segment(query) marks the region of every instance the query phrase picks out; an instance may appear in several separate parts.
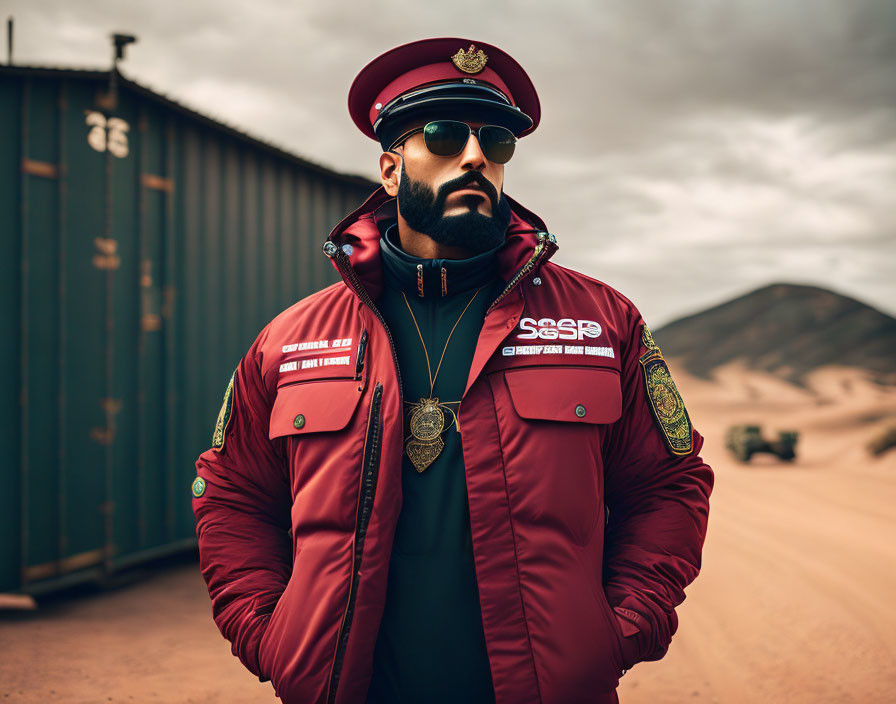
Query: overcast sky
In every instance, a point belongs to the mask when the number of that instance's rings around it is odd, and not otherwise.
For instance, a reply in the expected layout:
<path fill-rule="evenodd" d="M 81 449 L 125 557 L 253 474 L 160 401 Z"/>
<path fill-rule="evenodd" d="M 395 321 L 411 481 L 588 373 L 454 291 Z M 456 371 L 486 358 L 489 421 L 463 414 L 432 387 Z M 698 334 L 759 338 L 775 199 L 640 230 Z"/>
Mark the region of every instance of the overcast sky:
<path fill-rule="evenodd" d="M 521 141 L 505 173 L 505 191 L 544 219 L 561 246 L 553 260 L 605 281 L 633 300 L 653 327 L 770 282 L 812 283 L 851 295 L 896 315 L 896 0 L 675 0 L 452 2 L 239 1 L 6 0 L 7 13 L 15 18 L 14 61 L 24 64 L 106 68 L 110 60 L 109 32 L 120 31 L 138 35 L 121 68 L 125 75 L 188 106 L 331 168 L 377 179 L 379 146 L 357 131 L 346 110 L 346 94 L 355 75 L 371 59 L 394 46 L 426 37 L 455 36 L 493 43 L 513 55 L 532 77 L 542 104 L 542 125 Z"/>

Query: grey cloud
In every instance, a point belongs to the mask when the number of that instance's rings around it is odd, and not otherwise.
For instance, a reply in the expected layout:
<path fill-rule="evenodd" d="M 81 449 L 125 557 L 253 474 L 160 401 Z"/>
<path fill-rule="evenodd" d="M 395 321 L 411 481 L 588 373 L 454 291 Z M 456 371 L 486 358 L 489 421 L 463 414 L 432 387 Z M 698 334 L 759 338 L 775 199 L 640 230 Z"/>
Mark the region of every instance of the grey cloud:
<path fill-rule="evenodd" d="M 399 44 L 429 36 L 460 36 L 495 43 L 520 61 L 537 86 L 544 111 L 540 128 L 524 140 L 506 171 L 505 191 L 542 216 L 561 241 L 557 260 L 617 286 L 657 323 L 773 280 L 810 282 L 845 290 L 896 313 L 896 218 L 890 204 L 896 183 L 896 6 L 892 0 L 682 0 L 520 1 L 507 5 L 457 0 L 448 5 L 385 0 L 376 3 L 256 1 L 252 5 L 222 1 L 135 3 L 11 0 L 20 62 L 104 66 L 109 62 L 108 31 L 132 31 L 140 37 L 123 66 L 126 74 L 184 103 L 320 163 L 376 178 L 377 145 L 357 132 L 346 111 L 347 88 L 358 71 L 377 54 Z"/>

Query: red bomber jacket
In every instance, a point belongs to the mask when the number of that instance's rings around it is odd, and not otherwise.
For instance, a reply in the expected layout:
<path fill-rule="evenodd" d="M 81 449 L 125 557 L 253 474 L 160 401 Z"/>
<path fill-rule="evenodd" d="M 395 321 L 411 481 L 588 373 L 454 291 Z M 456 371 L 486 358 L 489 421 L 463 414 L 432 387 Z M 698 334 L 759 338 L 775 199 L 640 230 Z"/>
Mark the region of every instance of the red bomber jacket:
<path fill-rule="evenodd" d="M 540 219 L 509 198 L 513 214 L 499 258 L 505 288 L 489 307 L 479 336 L 459 412 L 474 557 L 486 645 L 497 702 L 508 704 L 617 702 L 618 679 L 637 662 L 662 658 L 678 625 L 675 609 L 699 571 L 714 475 L 698 455 L 704 440 L 694 429 L 660 352 L 633 303 L 606 284 L 549 261 L 558 246 Z M 364 703 L 371 678 L 374 648 L 384 605 L 391 546 L 402 502 L 401 473 L 404 435 L 400 375 L 390 333 L 374 303 L 383 285 L 377 222 L 396 217 L 395 202 L 381 187 L 332 231 L 322 248 L 344 279 L 296 303 L 267 324 L 238 365 L 227 389 L 211 448 L 199 456 L 193 494 L 201 570 L 210 592 L 214 620 L 236 656 L 287 704 Z"/>

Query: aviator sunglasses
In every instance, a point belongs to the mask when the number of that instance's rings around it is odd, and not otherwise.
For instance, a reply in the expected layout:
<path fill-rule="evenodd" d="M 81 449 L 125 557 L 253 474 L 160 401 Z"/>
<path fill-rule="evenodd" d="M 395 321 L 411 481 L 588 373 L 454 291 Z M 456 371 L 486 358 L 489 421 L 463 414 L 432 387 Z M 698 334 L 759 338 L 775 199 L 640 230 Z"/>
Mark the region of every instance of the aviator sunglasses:
<path fill-rule="evenodd" d="M 474 130 L 471 126 L 464 122 L 452 120 L 436 120 L 406 132 L 393 142 L 388 151 L 392 150 L 411 136 L 422 131 L 427 149 L 434 155 L 445 157 L 455 156 L 463 150 L 471 133 L 475 132 L 484 156 L 493 163 L 506 164 L 513 155 L 517 139 L 509 129 L 495 125 L 484 125 Z"/>

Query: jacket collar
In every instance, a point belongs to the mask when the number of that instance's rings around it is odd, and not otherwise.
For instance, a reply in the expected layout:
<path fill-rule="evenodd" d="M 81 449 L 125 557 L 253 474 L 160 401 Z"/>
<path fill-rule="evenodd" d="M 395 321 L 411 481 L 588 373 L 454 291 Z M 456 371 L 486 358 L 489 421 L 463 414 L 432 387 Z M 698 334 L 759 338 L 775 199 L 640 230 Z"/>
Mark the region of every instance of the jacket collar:
<path fill-rule="evenodd" d="M 380 185 L 361 206 L 347 216 L 332 230 L 324 244 L 324 250 L 348 286 L 364 297 L 362 291 L 375 301 L 381 294 L 384 286 L 380 227 L 385 230 L 387 222 L 397 220 L 397 200 Z M 516 275 L 532 258 L 537 251 L 540 255 L 532 271 L 553 255 L 557 248 L 556 241 L 552 235 L 548 235 L 546 226 L 538 216 L 523 207 L 505 193 L 511 208 L 511 218 L 504 243 L 496 252 L 499 276 L 511 286 L 516 284 Z M 336 260 L 347 261 L 342 252 L 348 255 L 349 266 L 341 267 Z"/>
<path fill-rule="evenodd" d="M 390 288 L 403 291 L 409 295 L 435 300 L 482 286 L 493 280 L 498 274 L 497 252 L 503 243 L 488 251 L 463 259 L 423 258 L 412 255 L 400 247 L 397 221 L 386 227 L 380 242 L 380 253 L 383 267 L 384 285 Z"/>

